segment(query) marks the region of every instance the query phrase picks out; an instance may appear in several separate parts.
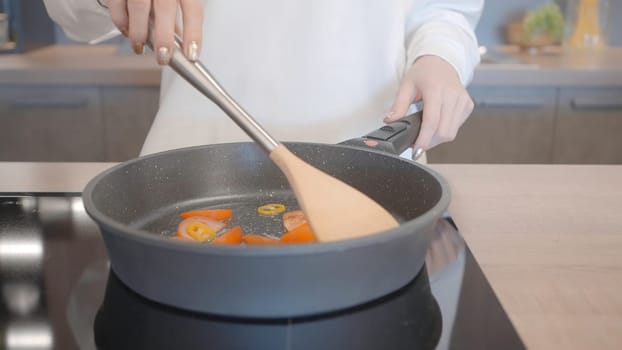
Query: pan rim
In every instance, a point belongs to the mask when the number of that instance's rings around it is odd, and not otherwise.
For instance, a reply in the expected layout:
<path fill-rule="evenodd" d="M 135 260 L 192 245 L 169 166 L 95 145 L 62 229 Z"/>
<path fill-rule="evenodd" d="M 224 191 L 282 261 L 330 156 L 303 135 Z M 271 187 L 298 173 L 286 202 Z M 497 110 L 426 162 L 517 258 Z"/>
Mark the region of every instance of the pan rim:
<path fill-rule="evenodd" d="M 396 228 L 362 237 L 339 241 L 292 245 L 262 246 L 235 246 L 200 244 L 193 242 L 185 242 L 164 237 L 145 230 L 132 227 L 123 224 L 102 213 L 95 205 L 92 196 L 94 190 L 103 178 L 129 165 L 149 159 L 159 157 L 166 154 L 175 153 L 227 145 L 244 145 L 255 144 L 251 142 L 232 142 L 179 148 L 155 153 L 135 158 L 118 164 L 103 171 L 91 179 L 87 184 L 82 193 L 82 198 L 86 212 L 100 227 L 102 235 L 113 234 L 125 239 L 134 240 L 144 244 L 172 250 L 180 250 L 191 253 L 228 256 L 229 255 L 255 257 L 259 256 L 272 257 L 326 253 L 331 253 L 365 247 L 404 237 L 428 225 L 432 218 L 439 217 L 447 210 L 451 197 L 450 188 L 446 180 L 438 173 L 429 167 L 395 155 L 373 149 L 363 149 L 359 147 L 339 144 L 328 144 L 304 142 L 284 142 L 285 145 L 292 144 L 311 146 L 332 147 L 350 149 L 377 154 L 381 156 L 395 159 L 418 167 L 431 175 L 438 183 L 441 189 L 441 195 L 437 202 L 427 211 L 423 214 L 402 224 Z"/>

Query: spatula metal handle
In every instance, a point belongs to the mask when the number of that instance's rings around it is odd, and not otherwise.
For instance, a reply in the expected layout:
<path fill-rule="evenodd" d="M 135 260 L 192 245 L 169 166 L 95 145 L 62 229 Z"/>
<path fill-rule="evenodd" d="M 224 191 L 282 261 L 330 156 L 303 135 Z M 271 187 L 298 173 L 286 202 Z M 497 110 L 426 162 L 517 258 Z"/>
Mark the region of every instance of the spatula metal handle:
<path fill-rule="evenodd" d="M 169 64 L 171 68 L 223 110 L 237 125 L 267 153 L 270 154 L 274 148 L 278 146 L 279 142 L 275 139 L 244 110 L 222 87 L 208 71 L 201 62 L 191 62 L 183 53 L 181 40 L 176 34 L 175 39 L 175 44 Z"/>

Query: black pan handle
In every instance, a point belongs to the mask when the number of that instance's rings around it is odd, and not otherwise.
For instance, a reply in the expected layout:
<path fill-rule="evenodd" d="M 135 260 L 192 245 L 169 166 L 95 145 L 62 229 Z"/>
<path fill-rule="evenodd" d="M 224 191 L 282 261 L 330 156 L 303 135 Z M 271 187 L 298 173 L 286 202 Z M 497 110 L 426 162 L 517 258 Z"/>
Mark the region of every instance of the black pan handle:
<path fill-rule="evenodd" d="M 419 133 L 421 125 L 423 112 L 420 110 L 399 120 L 391 124 L 387 124 L 376 130 L 361 137 L 341 142 L 340 145 L 345 145 L 357 147 L 365 149 L 374 149 L 397 155 L 400 154 L 413 145 Z"/>

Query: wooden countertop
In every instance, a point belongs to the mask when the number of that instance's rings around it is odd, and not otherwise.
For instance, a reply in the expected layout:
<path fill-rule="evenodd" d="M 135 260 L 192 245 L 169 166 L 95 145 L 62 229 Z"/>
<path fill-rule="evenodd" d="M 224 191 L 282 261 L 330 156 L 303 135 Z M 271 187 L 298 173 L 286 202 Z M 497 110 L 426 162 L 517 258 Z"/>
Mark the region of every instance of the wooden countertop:
<path fill-rule="evenodd" d="M 622 47 L 611 47 L 595 52 L 577 50 L 573 51 L 566 51 L 559 46 L 546 48 L 537 53 L 522 51 L 515 46 L 500 46 L 489 50 L 482 58 L 482 63 L 476 70 L 471 86 L 545 86 L 568 87 L 622 87 L 622 67 L 619 63 L 622 59 Z"/>
<path fill-rule="evenodd" d="M 150 54 L 139 56 L 128 53 L 121 53 L 117 45 L 54 45 L 21 54 L 10 54 L 0 55 L 0 84 L 15 85 L 93 85 L 156 86 L 160 85 L 161 69 Z"/>
<path fill-rule="evenodd" d="M 534 349 L 621 349 L 622 343 L 622 166 L 505 165 L 433 165 L 435 169 L 445 176 L 451 185 L 453 195 L 450 210 L 466 240 L 527 346 Z"/>
<path fill-rule="evenodd" d="M 139 85 L 159 86 L 161 70 L 151 55 L 137 56 L 127 52 L 120 53 L 117 45 L 54 45 L 23 54 L 0 55 L 0 84 L 13 85 Z M 496 50 L 505 57 L 492 63 L 485 61 L 476 70 L 471 86 L 582 86 L 586 87 L 609 86 L 622 87 L 622 67 L 619 63 L 622 59 L 622 47 L 612 47 L 598 54 L 565 54 L 558 49 L 537 55 L 530 55 L 502 47 Z"/>
<path fill-rule="evenodd" d="M 534 349 L 622 349 L 622 166 L 516 165 L 438 165 L 430 165 L 448 180 L 452 189 L 451 213 L 470 247 L 526 345 Z M 111 165 L 111 163 L 0 163 L 0 192 L 67 191 L 79 192 L 91 177 Z"/>

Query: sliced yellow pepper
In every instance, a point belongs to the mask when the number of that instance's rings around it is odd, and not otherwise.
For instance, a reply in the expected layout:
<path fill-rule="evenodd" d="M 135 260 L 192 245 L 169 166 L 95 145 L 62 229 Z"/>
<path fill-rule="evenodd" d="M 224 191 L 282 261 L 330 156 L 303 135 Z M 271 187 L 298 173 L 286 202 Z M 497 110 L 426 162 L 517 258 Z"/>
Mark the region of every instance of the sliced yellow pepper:
<path fill-rule="evenodd" d="M 257 208 L 257 213 L 264 216 L 273 216 L 280 213 L 284 212 L 286 208 L 283 204 L 277 203 L 270 203 L 261 206 Z"/>
<path fill-rule="evenodd" d="M 187 225 L 186 230 L 187 234 L 194 239 L 201 242 L 210 241 L 216 237 L 216 232 L 211 228 L 205 224 L 198 222 L 192 222 Z"/>

